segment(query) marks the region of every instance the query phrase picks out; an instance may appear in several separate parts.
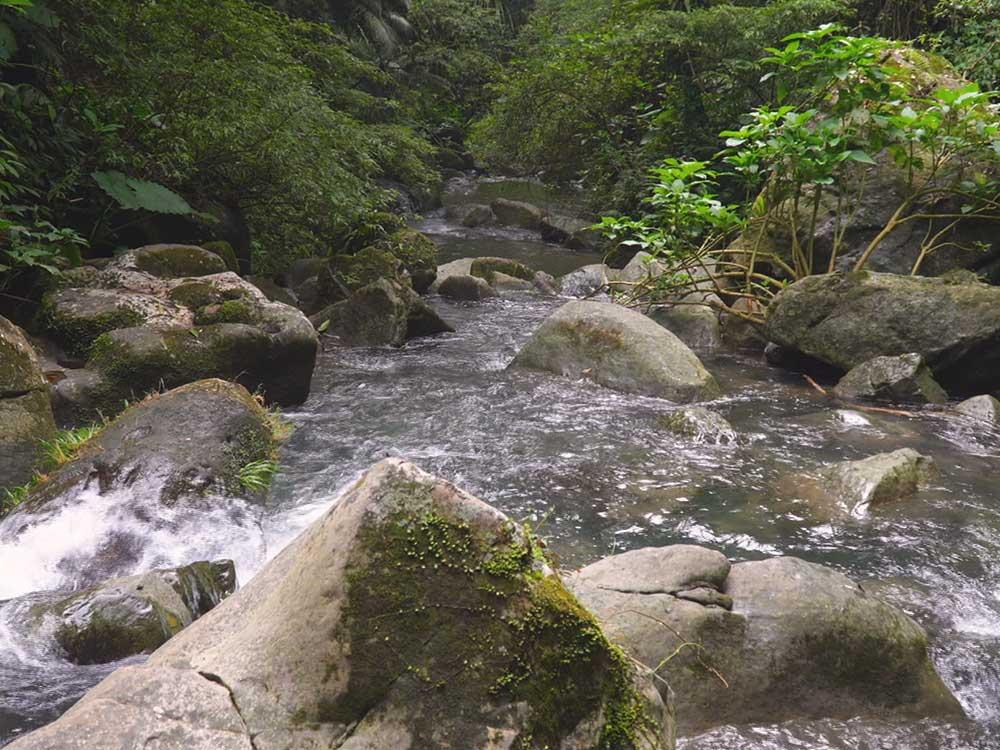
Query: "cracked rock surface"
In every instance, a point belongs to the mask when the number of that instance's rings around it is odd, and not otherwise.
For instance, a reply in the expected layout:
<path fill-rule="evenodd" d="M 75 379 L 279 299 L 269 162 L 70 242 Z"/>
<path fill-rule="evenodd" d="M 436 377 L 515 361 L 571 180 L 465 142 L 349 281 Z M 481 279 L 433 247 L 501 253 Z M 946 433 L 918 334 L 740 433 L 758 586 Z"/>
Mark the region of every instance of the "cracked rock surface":
<path fill-rule="evenodd" d="M 401 460 L 388 459 L 372 467 L 337 503 L 238 592 L 161 647 L 145 665 L 120 668 L 57 721 L 10 744 L 11 750 L 121 750 L 144 747 L 172 750 L 442 749 L 511 750 L 528 746 L 578 750 L 600 747 L 669 750 L 674 747 L 672 716 L 647 677 L 609 645 L 596 621 L 567 591 L 530 536 L 489 505 Z"/>
<path fill-rule="evenodd" d="M 789 557 L 731 564 L 720 552 L 688 545 L 636 550 L 602 560 L 567 577 L 567 586 L 599 618 L 609 638 L 658 674 L 657 685 L 665 695 L 673 690 L 679 734 L 693 734 L 724 724 L 779 722 L 793 718 L 846 718 L 859 715 L 902 716 L 962 715 L 962 709 L 938 676 L 927 653 L 927 638 L 923 629 L 901 611 L 867 593 L 858 584 L 829 568 Z"/>

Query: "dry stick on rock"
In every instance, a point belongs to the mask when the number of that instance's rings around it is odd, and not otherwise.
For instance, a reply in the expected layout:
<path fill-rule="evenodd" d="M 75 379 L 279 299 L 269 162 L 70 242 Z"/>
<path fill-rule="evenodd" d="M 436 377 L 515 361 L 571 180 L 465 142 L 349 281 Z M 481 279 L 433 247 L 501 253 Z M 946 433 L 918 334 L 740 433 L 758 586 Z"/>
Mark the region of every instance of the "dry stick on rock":
<path fill-rule="evenodd" d="M 870 412 L 879 413 L 884 413 L 897 416 L 901 416 L 914 418 L 918 415 L 907 411 L 882 407 L 868 406 L 855 403 L 847 402 L 846 405 L 853 409 Z M 831 394 L 807 374 L 803 374 L 803 377 L 810 386 L 826 397 L 831 398 Z"/>

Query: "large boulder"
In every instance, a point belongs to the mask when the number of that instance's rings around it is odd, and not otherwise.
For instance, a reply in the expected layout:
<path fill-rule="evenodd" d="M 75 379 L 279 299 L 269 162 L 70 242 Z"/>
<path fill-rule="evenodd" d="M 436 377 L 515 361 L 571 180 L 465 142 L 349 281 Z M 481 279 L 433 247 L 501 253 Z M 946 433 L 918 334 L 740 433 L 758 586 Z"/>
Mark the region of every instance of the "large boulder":
<path fill-rule="evenodd" d="M 929 484 L 938 475 L 934 460 L 907 447 L 888 453 L 874 455 L 864 459 L 837 464 L 824 470 L 820 480 L 823 488 L 839 506 L 854 514 L 862 513 L 870 507 L 898 501 L 908 497 Z"/>
<path fill-rule="evenodd" d="M 502 198 L 498 198 L 490 205 L 498 223 L 529 229 L 540 229 L 544 214 L 541 209 L 528 203 Z"/>
<path fill-rule="evenodd" d="M 722 306 L 722 301 L 714 294 L 704 295 L 698 291 L 678 304 L 657 307 L 649 312 L 649 317 L 673 333 L 687 345 L 697 351 L 714 351 L 722 347 L 723 341 L 718 309 Z"/>
<path fill-rule="evenodd" d="M 259 503 L 263 494 L 245 479 L 247 468 L 274 459 L 279 436 L 272 416 L 242 387 L 219 379 L 193 383 L 133 405 L 82 447 L 77 458 L 49 473 L 22 504 L 0 522 L 0 544 L 19 547 L 50 536 L 71 533 L 64 530 L 76 517 L 88 518 L 89 524 L 73 530 L 71 539 L 31 551 L 32 569 L 0 582 L 0 599 L 30 590 L 63 588 L 68 582 L 83 588 L 113 577 L 128 575 L 173 561 L 174 551 L 166 541 L 187 521 L 200 535 L 208 517 L 229 513 L 235 521 L 246 505 Z M 206 551 L 195 558 L 215 557 Z"/>
<path fill-rule="evenodd" d="M 965 400 L 958 404 L 955 408 L 958 413 L 971 420 L 985 425 L 992 426 L 1000 425 L 1000 401 L 991 395 L 980 395 Z"/>
<path fill-rule="evenodd" d="M 596 250 L 602 243 L 602 237 L 599 231 L 593 228 L 593 222 L 574 217 L 555 214 L 551 214 L 541 219 L 540 226 L 542 238 L 547 242 L 563 245 L 571 249 L 586 250 Z"/>
<path fill-rule="evenodd" d="M 917 353 L 923 357 L 939 384 L 951 395 L 974 395 L 1000 388 L 1000 288 L 978 283 L 952 283 L 947 279 L 902 276 L 862 272 L 808 277 L 782 290 L 769 306 L 765 330 L 769 340 L 845 371 L 875 357 Z"/>
<path fill-rule="evenodd" d="M 474 228 L 491 224 L 495 222 L 496 218 L 490 206 L 481 204 L 458 204 L 449 206 L 446 208 L 446 215 L 451 219 L 468 228 Z"/>
<path fill-rule="evenodd" d="M 67 659 L 78 664 L 102 664 L 145 653 L 150 653 L 218 604 L 236 590 L 236 575 L 233 561 L 199 562 L 177 568 L 156 570 L 130 577 L 114 579 L 72 594 L 53 592 L 34 594 L 9 602 L 6 606 L 28 610 L 18 626 L 29 625 L 36 631 L 35 638 L 53 638 Z"/>
<path fill-rule="evenodd" d="M 567 585 L 602 623 L 609 638 L 642 663 L 657 671 L 674 695 L 679 733 L 691 735 L 722 724 L 773 723 L 795 718 L 874 716 L 962 716 L 962 709 L 939 678 L 928 655 L 927 634 L 905 614 L 867 593 L 855 582 L 828 568 L 789 557 L 731 565 L 722 554 L 701 547 L 677 546 L 636 550 L 602 560 L 567 578 Z"/>
<path fill-rule="evenodd" d="M 50 748 L 112 750 L 155 745 L 163 750 L 298 749 L 330 747 L 358 750 L 392 747 L 499 750 L 518 748 L 673 748 L 670 719 L 654 689 L 605 638 L 594 618 L 570 596 L 533 538 L 492 507 L 400 460 L 385 460 L 371 469 L 327 512 L 241 590 L 161 647 L 144 665 L 123 667 L 95 688 L 58 721 L 12 743 L 11 750 Z"/>
<path fill-rule="evenodd" d="M 838 397 L 849 400 L 861 400 L 903 402 L 922 404 L 941 404 L 947 402 L 947 395 L 934 379 L 922 356 L 914 353 L 891 357 L 876 357 L 853 368 L 838 382 L 835 392 Z"/>
<path fill-rule="evenodd" d="M 150 246 L 125 253 L 100 270 L 89 268 L 67 273 L 58 288 L 46 296 L 36 323 L 40 334 L 63 347 L 63 362 L 73 368 L 85 363 L 87 374 L 66 370 L 67 385 L 54 387 L 59 421 L 70 425 L 117 415 L 125 404 L 161 389 L 214 377 L 237 380 L 251 390 L 260 391 L 270 403 L 299 404 L 308 396 L 319 343 L 315 331 L 301 312 L 290 305 L 270 301 L 260 289 L 226 269 L 221 257 L 200 248 L 185 246 Z"/>
<path fill-rule="evenodd" d="M 0 317 L 0 457 L 0 495 L 6 490 L 28 483 L 44 461 L 44 442 L 53 439 L 56 429 L 48 393 L 48 384 L 43 374 L 35 351 L 22 330 L 5 318 Z M 0 513 L 4 505 L 0 500 Z"/>
<path fill-rule="evenodd" d="M 719 386 L 694 353 L 671 333 L 640 313 L 615 304 L 583 301 L 570 301 L 547 318 L 515 358 L 510 367 L 546 371 L 574 378 L 586 377 L 615 390 L 661 397 L 674 401 L 687 402 L 714 398 L 720 394 Z"/>
<path fill-rule="evenodd" d="M 433 335 L 454 330 L 418 295 L 406 285 L 381 278 L 356 291 L 347 299 L 324 309 L 310 319 L 315 326 L 337 337 L 342 344 L 349 346 L 401 346 L 410 338 Z"/>

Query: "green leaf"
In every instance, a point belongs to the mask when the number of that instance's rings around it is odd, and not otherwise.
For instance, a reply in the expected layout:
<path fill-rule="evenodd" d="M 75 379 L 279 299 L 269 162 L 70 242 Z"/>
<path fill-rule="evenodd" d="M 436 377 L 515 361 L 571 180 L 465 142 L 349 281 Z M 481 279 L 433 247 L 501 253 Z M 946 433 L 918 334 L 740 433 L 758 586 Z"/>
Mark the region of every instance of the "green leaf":
<path fill-rule="evenodd" d="M 13 57 L 18 48 L 16 37 L 8 24 L 0 21 L 0 62 L 6 61 Z"/>
<path fill-rule="evenodd" d="M 859 150 L 853 150 L 848 154 L 848 158 L 854 161 L 871 165 L 877 165 L 877 163 L 870 155 L 863 151 Z"/>
<path fill-rule="evenodd" d="M 109 171 L 105 172 L 95 172 L 91 175 L 100 188 L 111 197 L 125 210 L 144 210 L 149 212 L 182 215 L 192 214 L 193 210 L 184 198 L 164 186 L 157 183 L 131 178 L 118 171 Z"/>
<path fill-rule="evenodd" d="M 317 329 L 318 333 L 325 333 L 329 329 L 330 323 L 330 319 L 326 319 Z"/>

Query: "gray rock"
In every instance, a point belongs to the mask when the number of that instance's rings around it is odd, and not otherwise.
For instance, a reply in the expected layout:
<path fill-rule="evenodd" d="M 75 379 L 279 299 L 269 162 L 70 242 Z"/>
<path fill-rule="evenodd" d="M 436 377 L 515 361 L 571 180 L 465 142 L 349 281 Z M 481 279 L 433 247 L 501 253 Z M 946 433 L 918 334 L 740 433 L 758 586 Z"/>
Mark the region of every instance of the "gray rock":
<path fill-rule="evenodd" d="M 673 411 L 658 417 L 657 422 L 663 428 L 680 436 L 691 439 L 696 442 L 719 444 L 727 444 L 735 442 L 738 435 L 729 422 L 717 413 L 699 406 L 692 406 Z"/>
<path fill-rule="evenodd" d="M 528 229 L 540 229 L 544 213 L 541 209 L 528 203 L 501 198 L 492 201 L 491 207 L 498 223 Z"/>
<path fill-rule="evenodd" d="M 455 275 L 466 276 L 471 274 L 471 268 L 475 258 L 463 258 L 438 266 L 436 281 L 431 285 L 430 290 L 433 293 L 438 292 L 441 284 L 449 277 Z"/>
<path fill-rule="evenodd" d="M 666 271 L 666 265 L 653 257 L 650 253 L 641 250 L 633 257 L 617 275 L 615 281 L 624 282 L 623 287 L 643 281 L 656 279 Z"/>
<path fill-rule="evenodd" d="M 533 280 L 535 271 L 517 261 L 505 258 L 493 257 L 481 257 L 473 260 L 471 264 L 469 274 L 483 278 L 492 285 L 496 280 L 496 276 L 500 274 L 529 282 Z"/>
<path fill-rule="evenodd" d="M 763 351 L 768 341 L 760 326 L 751 321 L 737 315 L 730 314 L 723 311 L 720 315 L 721 335 L 725 344 L 733 349 L 744 350 Z M 751 300 L 744 298 L 739 298 L 730 305 L 730 309 L 740 313 L 762 315 L 763 311 L 758 304 Z"/>
<path fill-rule="evenodd" d="M 40 630 L 54 628 L 55 639 L 70 661 L 80 664 L 102 664 L 153 651 L 235 591 L 236 573 L 232 561 L 199 562 L 173 569 L 156 570 L 130 577 L 110 580 L 67 597 L 59 593 L 34 594 L 25 598 L 31 600 L 30 614 Z"/>
<path fill-rule="evenodd" d="M 765 330 L 770 340 L 846 371 L 875 357 L 915 353 L 922 355 L 938 383 L 951 395 L 974 395 L 1000 388 L 1000 288 L 979 284 L 950 284 L 947 280 L 864 272 L 808 277 L 784 289 L 770 305 Z"/>
<path fill-rule="evenodd" d="M 453 331 L 454 329 L 411 289 L 383 278 L 354 292 L 350 298 L 324 309 L 309 319 L 317 329 L 327 326 L 326 330 L 346 346 L 402 346 L 408 339 Z"/>
<path fill-rule="evenodd" d="M 635 737 L 635 750 L 670 750 L 673 746 L 671 717 L 646 679 L 614 651 L 591 616 L 569 595 L 532 540 L 519 527 L 490 506 L 402 461 L 389 459 L 371 468 L 323 518 L 319 519 L 237 593 L 162 646 L 144 665 L 124 667 L 110 676 L 57 721 L 12 743 L 11 750 L 50 748 L 118 750 L 154 744 L 163 750 L 282 748 L 293 750 L 334 747 L 357 750 L 391 747 L 508 750 L 526 738 L 550 748 L 594 748 L 614 737 Z"/>
<path fill-rule="evenodd" d="M 691 546 L 640 549 L 603 560 L 567 578 L 567 585 L 600 620 L 610 639 L 663 678 L 658 687 L 674 694 L 680 734 L 695 734 L 723 724 L 772 723 L 798 718 L 850 718 L 858 715 L 961 716 L 963 711 L 936 674 L 927 652 L 925 632 L 902 612 L 870 596 L 849 579 L 829 569 L 789 557 L 732 565 L 718 552 Z"/>
<path fill-rule="evenodd" d="M 442 297 L 463 301 L 475 301 L 498 296 L 496 290 L 482 278 L 469 275 L 450 275 L 438 286 L 438 292 Z"/>
<path fill-rule="evenodd" d="M 532 283 L 535 290 L 547 296 L 558 296 L 558 281 L 551 275 L 543 271 L 537 271 L 534 276 Z"/>
<path fill-rule="evenodd" d="M 980 395 L 968 399 L 960 403 L 955 407 L 957 412 L 975 421 L 994 426 L 1000 424 L 1000 401 L 989 395 Z"/>
<path fill-rule="evenodd" d="M 932 459 L 907 448 L 884 454 L 878 454 L 862 460 L 846 462 L 833 466 L 824 471 L 822 479 L 828 492 L 834 495 L 839 504 L 853 513 L 862 512 L 870 506 L 898 501 L 910 496 L 933 480 L 937 475 L 936 465 Z"/>
<path fill-rule="evenodd" d="M 683 301 L 687 303 L 701 302 L 704 304 L 682 304 L 655 308 L 649 313 L 649 317 L 673 333 L 687 345 L 697 351 L 715 351 L 723 345 L 722 332 L 717 305 L 722 305 L 721 300 L 715 295 L 703 295 L 696 293 Z"/>
<path fill-rule="evenodd" d="M 609 282 L 609 268 L 604 264 L 590 264 L 563 276 L 559 280 L 559 289 L 562 294 L 569 297 L 586 298 L 607 290 Z"/>
<path fill-rule="evenodd" d="M 542 219 L 540 226 L 542 237 L 545 241 L 563 245 L 572 249 L 595 251 L 602 243 L 602 236 L 597 230 L 593 229 L 593 222 L 574 217 L 551 214 Z"/>
<path fill-rule="evenodd" d="M 243 487 L 239 473 L 247 464 L 273 458 L 278 439 L 268 412 L 242 387 L 219 379 L 193 383 L 133 405 L 82 447 L 77 458 L 51 472 L 0 525 L 0 544 L 13 543 L 26 529 L 39 525 L 84 502 L 100 502 L 115 522 L 99 526 L 85 554 L 70 546 L 64 558 L 49 560 L 53 570 L 65 571 L 76 586 L 87 587 L 110 578 L 133 574 L 142 560 L 155 556 L 156 530 L 170 527 L 180 509 L 225 507 L 227 499 L 237 497 L 244 501 L 260 501 L 261 494 Z"/>
<path fill-rule="evenodd" d="M 44 461 L 44 448 L 42 441 L 51 440 L 55 435 L 56 429 L 48 394 L 48 384 L 42 372 L 36 352 L 22 330 L 5 318 L 0 317 L 0 457 L 0 493 L 5 488 L 13 488 L 27 483 Z"/>
<path fill-rule="evenodd" d="M 282 303 L 294 307 L 299 306 L 299 301 L 293 291 L 276 283 L 273 279 L 261 276 L 249 276 L 245 279 L 252 284 L 266 296 L 269 301 Z"/>
<path fill-rule="evenodd" d="M 530 291 L 535 288 L 534 281 L 535 274 L 532 272 L 532 280 L 526 280 L 498 271 L 492 273 L 492 285 L 495 290 L 500 291 Z"/>
<path fill-rule="evenodd" d="M 641 314 L 615 304 L 572 300 L 546 319 L 517 356 L 510 367 L 546 371 L 574 378 L 586 377 L 604 386 L 625 392 L 638 393 L 684 402 L 714 398 L 721 393 L 718 384 L 693 352 L 671 333 Z"/>
<path fill-rule="evenodd" d="M 912 353 L 891 357 L 876 357 L 853 368 L 839 381 L 833 392 L 842 399 L 900 402 L 924 404 L 941 404 L 947 402 L 947 395 L 936 381 L 920 354 Z"/>
<path fill-rule="evenodd" d="M 472 228 L 489 225 L 495 222 L 496 218 L 490 206 L 479 204 L 461 204 L 449 206 L 446 211 L 448 218 L 456 221 L 465 227 Z"/>

